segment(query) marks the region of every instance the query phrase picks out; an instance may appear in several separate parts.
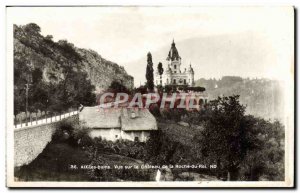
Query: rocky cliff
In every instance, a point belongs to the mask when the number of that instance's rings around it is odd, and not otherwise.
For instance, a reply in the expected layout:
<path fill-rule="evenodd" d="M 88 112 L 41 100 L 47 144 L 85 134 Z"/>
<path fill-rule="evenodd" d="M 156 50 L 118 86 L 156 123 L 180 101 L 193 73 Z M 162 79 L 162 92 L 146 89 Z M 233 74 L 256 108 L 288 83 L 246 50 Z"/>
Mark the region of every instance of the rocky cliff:
<path fill-rule="evenodd" d="M 96 52 L 92 50 L 81 49 L 77 49 L 77 51 L 83 59 L 82 61 L 84 65 L 84 68 L 88 75 L 91 80 L 92 84 L 95 85 L 97 90 L 107 88 L 113 80 L 116 80 L 120 82 L 128 88 L 133 88 L 133 82 L 134 80 L 132 76 L 128 75 L 123 66 L 119 66 L 118 64 L 114 63 L 103 58 Z"/>
<path fill-rule="evenodd" d="M 74 45 L 66 40 L 59 40 L 58 42 L 54 42 L 51 35 L 44 36 L 40 34 L 40 29 L 38 25 L 34 24 L 26 24 L 28 25 L 20 26 L 14 25 L 14 53 L 15 65 L 23 65 L 21 66 L 32 65 L 32 69 L 38 68 L 42 71 L 43 77 L 45 81 L 59 82 L 60 79 L 64 79 L 65 75 L 61 67 L 65 65 L 68 65 L 86 72 L 93 85 L 98 89 L 104 89 L 108 87 L 113 80 L 116 80 L 123 83 L 126 87 L 131 88 L 133 87 L 133 77 L 127 74 L 124 68 L 115 63 L 105 59 L 96 52 L 92 50 L 78 48 Z"/>

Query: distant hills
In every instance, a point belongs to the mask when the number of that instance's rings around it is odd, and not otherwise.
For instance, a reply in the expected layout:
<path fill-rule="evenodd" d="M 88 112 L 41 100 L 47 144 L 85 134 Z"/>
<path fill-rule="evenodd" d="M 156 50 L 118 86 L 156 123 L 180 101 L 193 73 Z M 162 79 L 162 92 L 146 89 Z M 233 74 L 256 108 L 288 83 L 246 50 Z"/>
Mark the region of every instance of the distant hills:
<path fill-rule="evenodd" d="M 243 78 L 236 76 L 225 76 L 220 79 L 206 79 L 202 78 L 196 81 L 195 82 L 196 86 L 202 86 L 206 88 L 206 92 L 208 95 L 209 99 L 213 99 L 219 96 L 240 95 L 240 102 L 247 106 L 246 113 L 268 119 L 276 119 L 283 120 L 284 110 L 283 86 L 282 82 L 274 80 L 264 79 L 255 79 Z"/>
<path fill-rule="evenodd" d="M 274 58 L 277 58 L 276 52 L 270 48 L 270 44 L 263 34 L 252 33 L 251 30 L 236 34 L 226 34 L 214 36 L 196 37 L 180 40 L 175 40 L 176 46 L 178 50 L 179 54 L 182 58 L 181 71 L 191 63 L 194 69 L 195 73 L 196 86 L 201 86 L 205 87 L 210 99 L 216 98 L 220 95 L 231 95 L 236 94 L 240 95 L 240 101 L 247 106 L 247 113 L 263 117 L 269 119 L 282 119 L 284 106 L 283 101 L 282 83 L 276 80 L 272 80 L 264 78 L 254 78 L 257 77 L 265 77 L 273 69 L 277 68 L 278 63 L 274 62 Z M 145 55 L 138 60 L 126 64 L 127 71 L 135 76 L 135 85 L 144 84 L 145 78 L 145 73 L 147 61 L 147 52 L 151 51 L 155 71 L 159 62 L 163 62 L 163 67 L 167 68 L 166 58 L 172 42 L 172 35 L 170 39 L 165 41 L 165 46 L 159 48 L 155 50 L 148 50 L 145 47 Z M 270 69 L 270 64 L 272 64 L 272 69 Z M 252 41 L 243 41 L 248 39 Z"/>
<path fill-rule="evenodd" d="M 252 33 L 251 30 L 236 34 L 229 34 L 206 36 L 197 36 L 191 33 L 191 38 L 185 39 L 174 39 L 179 53 L 182 59 L 182 71 L 191 63 L 195 72 L 195 80 L 201 78 L 220 78 L 224 76 L 258 77 L 265 77 L 265 75 L 270 73 L 270 70 L 275 69 L 279 66 L 276 59 L 278 56 L 274 49 L 270 49 L 270 43 L 266 37 L 262 34 Z M 158 63 L 162 62 L 165 69 L 167 66 L 166 60 L 173 38 L 170 33 L 170 39 L 166 39 L 163 46 L 153 50 L 146 47 L 142 47 L 145 54 L 140 59 L 124 64 L 128 73 L 130 74 L 134 74 L 135 79 L 135 83 L 138 87 L 140 80 L 143 85 L 145 79 L 145 73 L 147 61 L 147 52 L 151 52 L 155 71 Z M 270 69 L 270 64 L 272 64 L 272 69 Z M 249 39 L 252 41 L 244 41 Z"/>

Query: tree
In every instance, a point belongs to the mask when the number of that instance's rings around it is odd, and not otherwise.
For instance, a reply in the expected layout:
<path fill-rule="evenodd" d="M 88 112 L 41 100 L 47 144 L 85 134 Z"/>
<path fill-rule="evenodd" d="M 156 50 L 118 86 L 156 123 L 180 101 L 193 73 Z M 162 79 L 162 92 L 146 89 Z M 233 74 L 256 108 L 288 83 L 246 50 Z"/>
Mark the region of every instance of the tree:
<path fill-rule="evenodd" d="M 147 57 L 147 65 L 146 72 L 147 88 L 151 91 L 153 91 L 154 87 L 153 69 L 153 67 L 152 56 L 150 52 L 148 52 Z"/>
<path fill-rule="evenodd" d="M 24 28 L 27 33 L 30 33 L 35 35 L 40 33 L 41 32 L 41 28 L 36 24 L 34 23 L 30 23 L 26 25 L 25 24 Z"/>
<path fill-rule="evenodd" d="M 128 89 L 121 83 L 119 81 L 113 80 L 110 85 L 109 88 L 110 89 L 115 93 L 121 92 L 124 93 L 129 93 Z"/>
<path fill-rule="evenodd" d="M 251 148 L 249 148 L 246 156 L 243 161 L 241 169 L 241 173 L 245 181 L 246 180 L 255 181 L 260 180 L 261 175 L 269 180 L 276 181 L 280 181 L 284 180 L 284 127 L 279 121 L 272 122 L 259 118 L 249 115 L 245 116 L 245 122 L 251 123 L 251 129 L 248 129 L 247 134 L 248 140 L 251 140 Z"/>
<path fill-rule="evenodd" d="M 162 80 L 162 75 L 164 71 L 163 66 L 162 68 L 162 63 L 160 62 L 159 61 L 157 69 L 160 76 L 160 80 Z"/>
<path fill-rule="evenodd" d="M 210 102 L 208 108 L 209 118 L 205 124 L 205 128 L 202 133 L 202 137 L 200 141 L 202 148 L 202 153 L 207 156 L 213 161 L 217 160 L 219 167 L 222 165 L 223 169 L 227 171 L 227 180 L 237 180 L 239 171 L 240 164 L 243 160 L 245 156 L 247 151 L 251 146 L 251 140 L 247 136 L 247 129 L 252 127 L 244 119 L 245 107 L 239 103 L 239 95 L 227 97 L 217 97 L 219 98 Z"/>

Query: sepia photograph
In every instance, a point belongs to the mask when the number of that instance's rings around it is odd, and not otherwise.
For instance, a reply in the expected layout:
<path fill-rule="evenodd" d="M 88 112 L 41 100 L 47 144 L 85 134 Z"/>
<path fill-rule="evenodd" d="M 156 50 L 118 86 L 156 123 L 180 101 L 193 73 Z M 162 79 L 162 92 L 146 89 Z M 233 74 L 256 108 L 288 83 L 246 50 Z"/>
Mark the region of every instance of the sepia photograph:
<path fill-rule="evenodd" d="M 282 6 L 205 7 L 197 6 L 90 6 L 25 7 L 11 6 L 6 8 L 6 84 L 7 88 L 6 105 L 7 118 L 6 123 L 6 181 L 8 187 L 122 187 L 161 188 L 180 187 L 193 188 L 240 187 L 244 188 L 277 187 L 294 187 L 294 83 L 295 77 L 294 66 L 294 6 Z"/>

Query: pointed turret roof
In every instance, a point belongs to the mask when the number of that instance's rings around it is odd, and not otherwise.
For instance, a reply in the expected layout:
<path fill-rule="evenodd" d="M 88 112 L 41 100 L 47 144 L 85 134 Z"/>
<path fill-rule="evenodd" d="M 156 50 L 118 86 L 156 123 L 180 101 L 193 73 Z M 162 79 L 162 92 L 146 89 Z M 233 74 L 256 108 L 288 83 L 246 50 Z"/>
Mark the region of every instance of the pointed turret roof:
<path fill-rule="evenodd" d="M 191 62 L 188 70 L 188 72 L 193 74 L 194 72 L 193 67 L 192 69 Z"/>
<path fill-rule="evenodd" d="M 172 61 L 181 59 L 181 57 L 180 57 L 177 49 L 175 45 L 174 38 L 173 41 L 171 45 L 170 51 L 169 51 L 167 59 L 168 61 L 170 60 Z"/>

